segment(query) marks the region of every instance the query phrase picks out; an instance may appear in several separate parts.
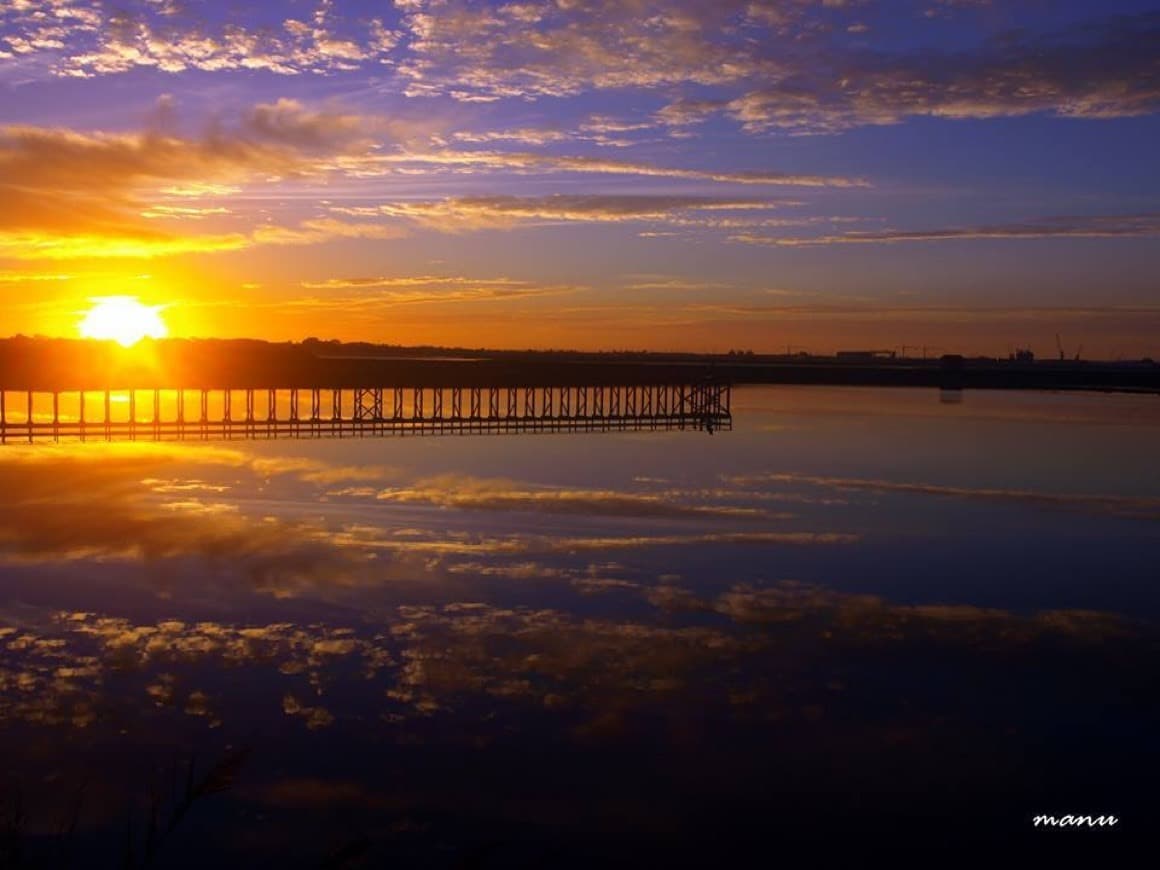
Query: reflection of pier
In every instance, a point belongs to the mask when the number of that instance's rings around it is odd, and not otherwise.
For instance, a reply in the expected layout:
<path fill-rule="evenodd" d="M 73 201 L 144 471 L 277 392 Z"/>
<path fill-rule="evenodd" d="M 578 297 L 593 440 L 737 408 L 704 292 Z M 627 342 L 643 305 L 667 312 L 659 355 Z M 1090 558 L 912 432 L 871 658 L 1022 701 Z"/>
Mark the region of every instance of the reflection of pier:
<path fill-rule="evenodd" d="M 679 383 L 526 386 L 189 389 L 152 387 L 147 389 L 0 392 L 0 443 L 73 440 L 197 440 L 346 437 L 423 434 L 478 434 L 688 429 L 711 432 L 732 427 L 729 384 L 707 382 Z"/>

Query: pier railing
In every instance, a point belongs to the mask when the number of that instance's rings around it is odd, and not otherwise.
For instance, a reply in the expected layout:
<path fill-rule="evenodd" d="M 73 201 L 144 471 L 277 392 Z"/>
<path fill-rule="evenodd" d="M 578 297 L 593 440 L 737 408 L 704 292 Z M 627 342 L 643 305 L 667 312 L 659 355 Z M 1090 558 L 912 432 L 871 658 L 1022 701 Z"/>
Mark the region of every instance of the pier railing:
<path fill-rule="evenodd" d="M 0 391 L 0 443 L 78 440 L 204 440 L 348 437 L 407 435 L 638 430 L 688 430 L 709 432 L 732 429 L 729 384 L 707 383 L 576 386 L 526 386 L 216 389 L 151 388 L 146 390 Z"/>

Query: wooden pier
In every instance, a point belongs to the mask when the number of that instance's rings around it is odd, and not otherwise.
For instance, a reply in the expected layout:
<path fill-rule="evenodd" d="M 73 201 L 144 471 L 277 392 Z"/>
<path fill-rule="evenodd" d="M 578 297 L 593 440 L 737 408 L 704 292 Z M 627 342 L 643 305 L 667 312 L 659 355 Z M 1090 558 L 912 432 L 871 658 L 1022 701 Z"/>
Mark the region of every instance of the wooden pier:
<path fill-rule="evenodd" d="M 0 443 L 32 443 L 40 441 L 152 441 L 369 437 L 395 435 L 474 434 L 639 430 L 684 430 L 713 432 L 732 429 L 730 384 L 706 381 L 698 383 L 652 383 L 595 385 L 354 387 L 184 388 L 49 390 L 0 390 Z"/>

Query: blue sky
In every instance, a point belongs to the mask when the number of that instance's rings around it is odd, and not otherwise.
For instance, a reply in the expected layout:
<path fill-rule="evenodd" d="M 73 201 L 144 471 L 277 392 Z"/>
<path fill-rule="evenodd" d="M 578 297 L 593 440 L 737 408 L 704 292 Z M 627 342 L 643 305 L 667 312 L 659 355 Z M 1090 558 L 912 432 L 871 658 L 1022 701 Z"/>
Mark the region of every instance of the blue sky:
<path fill-rule="evenodd" d="M 91 297 L 125 292 L 164 306 L 174 334 L 323 337 L 479 345 L 778 350 L 912 344 L 997 354 L 1027 343 L 1048 355 L 1058 331 L 1096 356 L 1156 355 L 1160 213 L 1153 149 L 1160 132 L 1160 12 L 1152 3 L 807 0 L 660 2 L 596 0 L 490 3 L 445 0 L 288 2 L 243 6 L 206 0 L 9 0 L 0 9 L 0 288 L 10 332 L 70 334 Z"/>

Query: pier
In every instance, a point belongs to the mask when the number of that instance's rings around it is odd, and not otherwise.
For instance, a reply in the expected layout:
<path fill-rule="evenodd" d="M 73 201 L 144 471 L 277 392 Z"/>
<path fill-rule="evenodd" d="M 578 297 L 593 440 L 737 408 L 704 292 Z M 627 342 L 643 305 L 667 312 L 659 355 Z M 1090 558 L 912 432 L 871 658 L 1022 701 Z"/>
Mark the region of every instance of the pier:
<path fill-rule="evenodd" d="M 716 431 L 732 429 L 730 384 L 705 380 L 696 383 L 560 384 L 467 386 L 297 387 L 194 388 L 153 386 L 146 388 L 0 391 L 0 443 L 32 443 L 40 441 L 158 441 L 302 438 L 344 438 L 401 435 L 479 434 L 664 430 Z"/>

